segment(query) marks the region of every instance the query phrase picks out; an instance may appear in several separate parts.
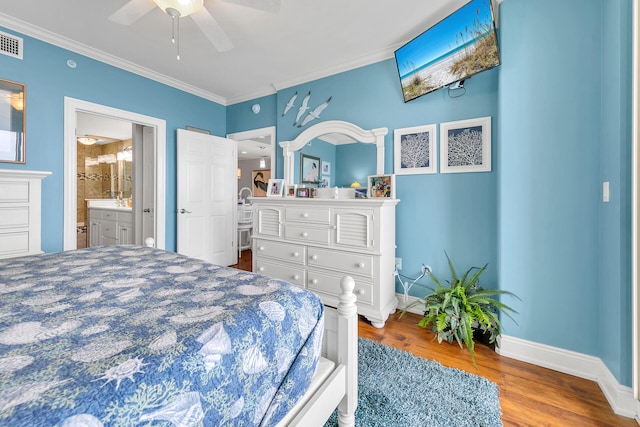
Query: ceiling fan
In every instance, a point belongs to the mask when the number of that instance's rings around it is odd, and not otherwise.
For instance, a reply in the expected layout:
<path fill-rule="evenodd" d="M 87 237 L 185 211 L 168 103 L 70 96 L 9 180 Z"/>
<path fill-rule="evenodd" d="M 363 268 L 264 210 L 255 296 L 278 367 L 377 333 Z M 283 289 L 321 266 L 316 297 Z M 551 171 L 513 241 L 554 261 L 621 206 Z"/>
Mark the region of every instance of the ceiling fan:
<path fill-rule="evenodd" d="M 131 25 L 157 7 L 169 15 L 174 23 L 172 42 L 177 43 L 177 39 L 175 27 L 179 24 L 179 18 L 190 16 L 203 33 L 220 53 L 233 49 L 233 44 L 222 28 L 204 6 L 204 0 L 131 0 L 110 16 L 109 20 L 122 25 Z M 225 2 L 274 13 L 280 10 L 280 0 L 221 0 Z"/>

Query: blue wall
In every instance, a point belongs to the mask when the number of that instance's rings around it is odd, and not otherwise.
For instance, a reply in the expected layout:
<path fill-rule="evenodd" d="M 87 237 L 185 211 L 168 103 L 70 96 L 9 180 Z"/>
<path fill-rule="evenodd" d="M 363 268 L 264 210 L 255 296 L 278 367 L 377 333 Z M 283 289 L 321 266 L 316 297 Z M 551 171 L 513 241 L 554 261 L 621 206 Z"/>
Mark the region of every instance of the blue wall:
<path fill-rule="evenodd" d="M 43 182 L 42 249 L 47 252 L 63 250 L 63 120 L 64 97 L 70 97 L 150 116 L 166 120 L 167 138 L 166 228 L 166 248 L 174 251 L 176 246 L 176 129 L 187 125 L 211 130 L 214 135 L 226 136 L 226 108 L 221 105 L 88 58 L 6 29 L 1 30 L 24 37 L 24 59 L 20 60 L 0 54 L 0 77 L 26 84 L 27 91 L 26 108 L 26 165 L 0 163 L 1 168 L 53 171 Z M 71 69 L 65 64 L 69 58 L 77 62 L 77 68 Z"/>
<path fill-rule="evenodd" d="M 630 83 L 631 1 L 572 0 L 554 1 L 508 0 L 501 5 L 502 64 L 500 75 L 499 106 L 500 125 L 499 174 L 499 240 L 500 286 L 519 295 L 517 326 L 506 318 L 508 333 L 524 339 L 601 357 L 618 380 L 625 385 L 631 385 L 630 176 Z M 612 199 L 607 205 L 601 202 L 602 181 L 611 181 Z"/>
<path fill-rule="evenodd" d="M 301 130 L 292 126 L 294 110 L 284 118 L 279 115 L 292 94 L 312 92 L 312 107 L 333 95 L 332 101 L 319 120 L 349 120 L 364 128 L 389 127 L 385 153 L 385 172 L 393 172 L 393 129 L 484 116 L 492 116 L 494 172 L 488 173 L 397 176 L 397 256 L 403 257 L 403 273 L 416 276 L 422 262 L 431 265 L 437 275 L 448 276 L 443 251 L 447 251 L 460 269 L 489 262 L 483 284 L 515 292 L 523 301 L 504 300 L 519 311 L 515 323 L 505 318 L 505 334 L 536 342 L 600 357 L 621 384 L 630 386 L 632 359 L 630 154 L 631 76 L 631 0 L 539 0 L 506 0 L 501 4 L 499 40 L 503 64 L 497 69 L 476 76 L 466 82 L 467 94 L 452 100 L 443 89 L 406 104 L 402 102 L 397 75 L 392 60 L 278 91 L 277 96 L 278 141 L 293 139 Z M 611 203 L 601 203 L 602 180 L 611 182 Z M 282 176 L 281 153 L 279 149 L 277 171 Z M 413 288 L 412 295 L 422 296 L 425 290 Z"/>
<path fill-rule="evenodd" d="M 393 60 L 389 60 L 282 90 L 272 95 L 226 107 L 26 37 L 24 61 L 0 56 L 0 77 L 27 84 L 27 165 L 0 164 L 0 167 L 54 171 L 44 182 L 43 248 L 48 252 L 62 249 L 63 96 L 69 96 L 167 120 L 167 248 L 175 250 L 175 130 L 186 125 L 210 129 L 217 135 L 277 125 L 277 141 L 293 139 L 302 129 L 292 126 L 295 110 L 282 117 L 283 107 L 296 90 L 302 96 L 311 90 L 311 108 L 332 97 L 320 120 L 348 120 L 364 128 L 388 127 L 385 143 L 385 172 L 393 173 L 393 129 L 487 116 L 492 116 L 493 171 L 486 173 L 410 175 L 397 176 L 397 256 L 403 258 L 403 274 L 417 276 L 422 262 L 431 265 L 437 275 L 447 277 L 445 249 L 459 269 L 490 263 L 482 285 L 510 290 L 523 300 L 505 300 L 519 310 L 516 324 L 505 318 L 505 333 L 523 339 L 600 357 L 622 385 L 631 385 L 631 159 L 630 129 L 631 45 L 631 0 L 505 0 L 500 7 L 501 66 L 465 81 L 466 95 L 450 99 L 444 89 L 404 104 Z M 601 203 L 602 180 L 611 182 L 611 203 Z M 282 151 L 277 149 L 277 176 L 282 176 Z M 255 116 L 249 107 L 258 101 L 263 109 Z M 67 58 L 79 63 L 75 71 L 66 66 Z M 414 288 L 412 295 L 424 296 L 424 289 Z"/>

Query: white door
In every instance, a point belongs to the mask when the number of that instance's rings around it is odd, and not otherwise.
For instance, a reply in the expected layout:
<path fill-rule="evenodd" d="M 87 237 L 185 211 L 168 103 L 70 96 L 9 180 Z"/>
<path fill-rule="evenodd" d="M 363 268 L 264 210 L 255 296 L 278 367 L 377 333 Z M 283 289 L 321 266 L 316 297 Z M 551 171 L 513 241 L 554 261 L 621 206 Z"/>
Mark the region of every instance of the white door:
<path fill-rule="evenodd" d="M 237 184 L 237 144 L 234 140 L 178 129 L 177 144 L 177 252 L 220 265 L 231 265 L 237 263 L 236 240 L 236 219 L 235 215 Z"/>

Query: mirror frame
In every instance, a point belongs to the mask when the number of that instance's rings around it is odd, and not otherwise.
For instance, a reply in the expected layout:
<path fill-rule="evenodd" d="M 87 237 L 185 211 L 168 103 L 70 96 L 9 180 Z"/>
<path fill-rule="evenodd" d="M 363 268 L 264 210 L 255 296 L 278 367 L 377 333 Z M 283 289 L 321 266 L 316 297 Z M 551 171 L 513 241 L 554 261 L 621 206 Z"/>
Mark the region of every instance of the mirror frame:
<path fill-rule="evenodd" d="M 330 134 L 340 134 L 348 136 L 356 142 L 375 144 L 377 156 L 376 174 L 384 174 L 384 138 L 388 132 L 388 128 L 378 128 L 369 130 L 365 130 L 352 123 L 344 121 L 333 120 L 318 123 L 308 128 L 302 132 L 293 140 L 280 142 L 279 145 L 283 149 L 284 165 L 284 175 L 285 185 L 292 185 L 294 178 L 294 169 L 295 161 L 294 154 L 310 141 L 323 135 Z"/>
<path fill-rule="evenodd" d="M 21 128 L 15 128 L 10 124 L 8 129 L 2 129 L 0 130 L 19 133 L 19 145 L 15 153 L 16 158 L 4 157 L 0 156 L 0 162 L 7 163 L 13 163 L 26 164 L 26 158 L 26 85 L 24 84 L 4 79 L 0 79 L 0 92 L 7 94 L 7 99 L 3 101 L 3 96 L 0 94 L 0 103 L 6 104 L 10 108 L 17 110 L 21 109 L 22 113 Z"/>

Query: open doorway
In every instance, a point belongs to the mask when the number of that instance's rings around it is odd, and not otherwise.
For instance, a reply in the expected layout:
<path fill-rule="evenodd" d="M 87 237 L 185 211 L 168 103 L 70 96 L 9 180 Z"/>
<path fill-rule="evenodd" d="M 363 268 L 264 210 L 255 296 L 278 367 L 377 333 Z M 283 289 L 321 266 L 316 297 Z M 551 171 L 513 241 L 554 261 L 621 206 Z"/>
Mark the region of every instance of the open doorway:
<path fill-rule="evenodd" d="M 77 145 L 78 114 L 88 114 L 133 123 L 134 132 L 137 124 L 141 129 L 148 128 L 147 136 L 151 154 L 144 157 L 153 163 L 153 203 L 148 212 L 153 216 L 154 247 L 165 249 L 165 227 L 166 207 L 165 196 L 166 178 L 165 174 L 166 166 L 166 124 L 164 120 L 159 119 L 84 101 L 65 97 L 64 136 L 64 250 L 76 249 L 77 245 L 78 200 L 77 177 L 78 172 L 77 161 L 78 150 Z"/>

